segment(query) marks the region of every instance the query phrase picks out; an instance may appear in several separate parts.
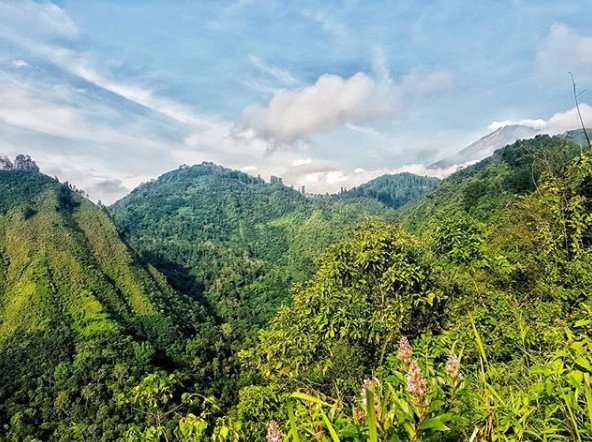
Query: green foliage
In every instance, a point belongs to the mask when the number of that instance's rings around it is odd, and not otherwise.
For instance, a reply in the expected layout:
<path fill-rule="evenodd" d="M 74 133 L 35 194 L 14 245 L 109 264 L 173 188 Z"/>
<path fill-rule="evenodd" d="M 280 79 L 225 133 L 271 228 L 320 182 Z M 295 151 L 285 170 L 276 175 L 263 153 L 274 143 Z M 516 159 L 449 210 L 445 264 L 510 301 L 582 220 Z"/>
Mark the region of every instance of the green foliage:
<path fill-rule="evenodd" d="M 492 221 L 503 212 L 503 206 L 517 195 L 526 195 L 536 190 L 542 179 L 549 174 L 561 176 L 580 152 L 580 147 L 564 137 L 540 135 L 531 140 L 522 140 L 498 150 L 489 158 L 459 171 L 445 179 L 423 198 L 409 204 L 401 209 L 399 217 L 402 223 L 410 230 L 423 234 L 431 227 L 431 223 L 444 219 L 459 213 L 467 214 L 478 221 Z"/>
<path fill-rule="evenodd" d="M 270 185 L 255 177 L 208 163 L 182 168 L 163 175 L 156 181 L 142 185 L 110 208 L 115 221 L 132 245 L 167 278 L 174 287 L 206 304 L 222 323 L 231 323 L 236 337 L 242 340 L 270 320 L 279 306 L 289 301 L 290 285 L 295 282 L 306 280 L 313 272 L 313 262 L 325 245 L 342 238 L 347 226 L 353 226 L 368 216 L 388 212 L 381 204 L 370 201 L 339 201 L 329 198 L 310 198 L 280 184 Z"/>
<path fill-rule="evenodd" d="M 447 218 L 438 223 L 435 229 L 433 248 L 435 254 L 446 257 L 453 265 L 461 265 L 466 264 L 479 267 L 486 266 L 487 264 L 484 259 L 483 246 L 484 238 L 483 229 L 476 223 L 466 216 L 461 215 L 456 218 Z"/>
<path fill-rule="evenodd" d="M 0 172 L 0 214 L 4 214 L 15 207 L 20 206 L 30 201 L 30 200 L 49 188 L 59 190 L 62 186 L 59 182 L 45 175 L 37 173 L 33 171 L 13 170 L 4 170 Z"/>
<path fill-rule="evenodd" d="M 418 200 L 424 195 L 434 188 L 441 181 L 437 178 L 424 176 L 420 176 L 409 173 L 401 173 L 393 175 L 383 175 L 348 191 L 342 193 L 338 196 L 343 199 L 360 198 L 368 198 L 377 200 L 389 207 L 396 209 L 412 201 Z"/>
<path fill-rule="evenodd" d="M 35 172 L 3 171 L 0 175 L 0 186 L 11 187 L 10 198 L 2 193 L 4 205 L 0 209 L 0 432 L 9 435 L 9 440 L 19 440 L 25 437 L 75 439 L 113 439 L 122 435 L 127 425 L 135 421 L 137 412 L 120 413 L 114 399 L 147 370 L 187 367 L 188 379 L 198 384 L 212 373 L 211 345 L 221 338 L 212 320 L 202 306 L 168 287 L 162 276 L 140 263 L 136 255 L 120 238 L 117 230 L 106 213 L 68 188 Z M 190 365 L 197 357 L 205 362 L 198 368 Z"/>
<path fill-rule="evenodd" d="M 382 380 L 375 378 L 365 380 L 360 395 L 348 403 L 341 401 L 299 393 L 292 395 L 300 400 L 294 412 L 296 431 L 313 439 L 322 439 L 330 434 L 332 440 L 348 441 L 359 440 L 431 441 L 452 440 L 589 440 L 592 436 L 592 386 L 590 382 L 590 373 L 592 358 L 592 342 L 587 335 L 567 330 L 567 339 L 562 348 L 544 357 L 542 363 L 529 369 L 526 383 L 520 389 L 504 390 L 488 381 L 495 369 L 488 366 L 464 365 L 452 349 L 448 354 L 448 358 L 442 361 L 439 356 L 444 349 L 437 343 L 418 359 L 422 365 L 419 374 L 411 369 L 410 365 L 394 356 L 381 373 Z M 418 382 L 425 385 L 425 395 L 415 387 Z"/>
<path fill-rule="evenodd" d="M 418 244 L 398 228 L 373 220 L 363 224 L 351 232 L 347 239 L 332 247 L 319 261 L 319 269 L 315 278 L 305 286 L 295 289 L 292 306 L 281 309 L 269 328 L 260 334 L 258 346 L 243 353 L 243 358 L 256 367 L 263 377 L 281 385 L 293 387 L 298 385 L 323 386 L 328 390 L 335 389 L 350 391 L 364 373 L 380 364 L 386 353 L 392 350 L 396 337 L 401 333 L 415 334 L 428 327 L 438 327 L 438 310 L 444 298 Z"/>

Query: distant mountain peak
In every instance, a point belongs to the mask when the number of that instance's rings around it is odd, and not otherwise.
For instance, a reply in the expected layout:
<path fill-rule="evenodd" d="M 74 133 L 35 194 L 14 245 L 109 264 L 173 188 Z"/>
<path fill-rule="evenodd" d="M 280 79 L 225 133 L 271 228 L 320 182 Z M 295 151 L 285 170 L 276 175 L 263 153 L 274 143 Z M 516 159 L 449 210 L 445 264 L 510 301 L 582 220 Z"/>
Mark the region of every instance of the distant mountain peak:
<path fill-rule="evenodd" d="M 443 159 L 428 166 L 430 169 L 443 169 L 478 161 L 490 156 L 497 150 L 520 139 L 529 139 L 540 133 L 540 130 L 530 126 L 520 125 L 505 125 L 482 137 L 457 153 Z"/>

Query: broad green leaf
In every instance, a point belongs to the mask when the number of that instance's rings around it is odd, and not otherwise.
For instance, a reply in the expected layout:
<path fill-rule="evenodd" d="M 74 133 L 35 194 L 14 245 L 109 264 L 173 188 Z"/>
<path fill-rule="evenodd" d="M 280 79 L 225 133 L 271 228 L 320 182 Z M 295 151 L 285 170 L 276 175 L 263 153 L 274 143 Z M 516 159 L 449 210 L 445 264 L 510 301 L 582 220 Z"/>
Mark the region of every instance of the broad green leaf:
<path fill-rule="evenodd" d="M 424 430 L 431 429 L 438 431 L 447 431 L 451 428 L 448 427 L 443 423 L 439 417 L 432 417 L 434 418 L 430 418 L 423 421 L 419 428 L 420 430 Z"/>

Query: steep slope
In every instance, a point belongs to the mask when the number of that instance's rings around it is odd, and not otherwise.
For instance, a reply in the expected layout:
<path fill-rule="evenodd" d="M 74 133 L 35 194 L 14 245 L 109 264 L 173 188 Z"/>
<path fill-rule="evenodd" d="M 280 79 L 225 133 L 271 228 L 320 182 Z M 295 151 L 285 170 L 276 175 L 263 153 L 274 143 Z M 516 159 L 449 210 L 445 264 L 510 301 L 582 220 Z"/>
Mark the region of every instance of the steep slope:
<path fill-rule="evenodd" d="M 381 176 L 359 186 L 340 194 L 340 198 L 344 199 L 359 198 L 367 198 L 376 199 L 388 207 L 395 209 L 403 206 L 409 202 L 417 200 L 432 189 L 440 180 L 434 177 L 420 176 L 409 173 L 400 173 L 398 174 Z"/>
<path fill-rule="evenodd" d="M 518 141 L 497 151 L 491 156 L 448 177 L 421 199 L 408 205 L 400 210 L 398 216 L 411 230 L 421 230 L 429 227 L 430 223 L 439 221 L 442 217 L 457 213 L 467 214 L 478 220 L 485 221 L 496 214 L 497 209 L 517 195 L 524 195 L 535 190 L 542 172 L 561 173 L 579 153 L 581 148 L 564 135 L 551 137 L 547 135 L 538 135 L 534 139 Z"/>
<path fill-rule="evenodd" d="M 463 165 L 472 162 L 479 161 L 492 155 L 495 151 L 520 139 L 528 139 L 534 137 L 540 131 L 529 126 L 517 125 L 509 125 L 500 128 L 476 141 L 457 153 L 430 165 L 429 167 L 435 169 L 449 168 L 455 165 Z"/>
<path fill-rule="evenodd" d="M 268 184 L 257 178 L 208 163 L 182 168 L 163 175 L 156 181 L 141 186 L 110 208 L 115 221 L 133 246 L 148 260 L 166 275 L 175 288 L 196 297 L 204 296 L 224 320 L 233 324 L 240 334 L 265 324 L 279 305 L 288 300 L 290 284 L 305 280 L 313 271 L 313 262 L 323 245 L 341 238 L 347 228 L 369 216 L 389 214 L 389 210 L 375 200 L 353 200 L 343 201 L 330 197 L 311 198 L 280 184 Z"/>
<path fill-rule="evenodd" d="M 134 417 L 107 406 L 130 379 L 157 368 L 173 368 L 203 354 L 206 349 L 196 346 L 193 354 L 188 354 L 183 348 L 190 338 L 196 339 L 212 331 L 211 319 L 199 304 L 173 291 L 155 270 L 142 264 L 120 237 L 108 214 L 62 184 L 33 170 L 3 170 L 0 174 L 0 423 L 19 429 L 20 433 L 10 433 L 17 438 L 33 435 L 41 440 L 55 437 L 54 431 L 74 424 L 78 416 L 89 432 L 86 437 L 93 439 L 116 427 L 111 420 L 125 421 Z M 88 420 L 97 413 L 102 413 L 104 420 Z"/>

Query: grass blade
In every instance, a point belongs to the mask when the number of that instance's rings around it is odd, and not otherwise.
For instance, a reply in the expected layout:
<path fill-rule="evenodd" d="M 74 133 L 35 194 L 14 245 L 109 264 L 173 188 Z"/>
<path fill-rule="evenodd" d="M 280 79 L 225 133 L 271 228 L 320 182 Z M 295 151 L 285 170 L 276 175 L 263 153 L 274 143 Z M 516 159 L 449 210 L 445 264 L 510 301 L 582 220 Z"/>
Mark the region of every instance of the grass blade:
<path fill-rule="evenodd" d="M 321 409 L 319 409 L 320 412 L 324 422 L 330 434 L 331 438 L 333 442 L 340 442 L 340 440 L 337 434 L 337 433 L 332 425 L 325 412 Z"/>
<path fill-rule="evenodd" d="M 472 315 L 470 315 L 470 319 L 473 330 L 480 354 L 483 359 L 484 362 L 487 366 L 487 359 L 483 343 L 479 334 L 476 328 L 475 322 L 474 321 Z"/>
<path fill-rule="evenodd" d="M 288 401 L 287 408 L 288 415 L 290 426 L 290 432 L 292 439 L 293 442 L 299 442 L 299 438 L 298 434 L 296 421 L 294 415 L 293 409 L 293 405 L 292 401 Z"/>
<path fill-rule="evenodd" d="M 331 407 L 331 405 L 313 396 L 304 393 L 298 392 L 294 392 L 296 393 L 292 393 L 291 397 L 294 398 L 299 399 L 320 405 L 328 407 Z"/>
<path fill-rule="evenodd" d="M 366 411 L 368 419 L 369 439 L 370 442 L 377 442 L 378 440 L 376 420 L 376 416 L 374 406 L 374 394 L 371 388 L 366 388 Z"/>

